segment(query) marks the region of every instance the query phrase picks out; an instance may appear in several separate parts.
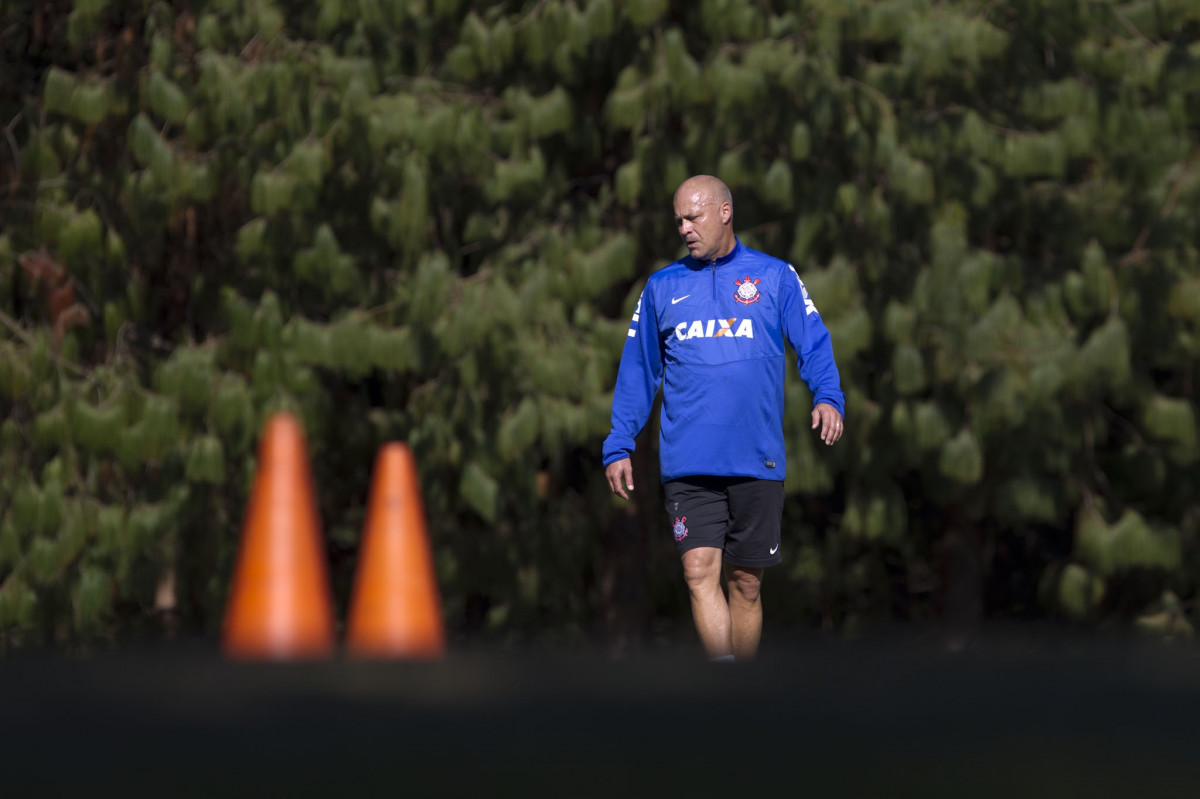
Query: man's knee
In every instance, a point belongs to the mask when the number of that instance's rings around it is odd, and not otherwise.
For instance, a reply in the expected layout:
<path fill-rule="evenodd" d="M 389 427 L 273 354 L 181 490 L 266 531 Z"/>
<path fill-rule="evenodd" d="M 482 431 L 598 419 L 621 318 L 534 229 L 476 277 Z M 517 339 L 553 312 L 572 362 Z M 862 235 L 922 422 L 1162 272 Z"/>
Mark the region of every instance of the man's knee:
<path fill-rule="evenodd" d="M 681 558 L 683 569 L 684 578 L 689 588 L 693 590 L 708 588 L 719 585 L 719 580 L 721 564 L 721 550 L 709 547 L 698 547 L 684 553 Z"/>
<path fill-rule="evenodd" d="M 726 577 L 730 592 L 745 602 L 751 604 L 756 603 L 760 598 L 763 573 L 764 569 L 759 568 L 728 567 Z"/>

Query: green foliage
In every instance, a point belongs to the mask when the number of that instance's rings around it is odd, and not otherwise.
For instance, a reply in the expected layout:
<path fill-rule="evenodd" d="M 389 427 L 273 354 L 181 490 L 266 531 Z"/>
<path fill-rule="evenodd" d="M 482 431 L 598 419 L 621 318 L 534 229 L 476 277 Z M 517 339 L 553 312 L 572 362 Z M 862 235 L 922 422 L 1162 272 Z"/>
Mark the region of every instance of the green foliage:
<path fill-rule="evenodd" d="M 494 523 L 499 510 L 498 505 L 499 486 L 497 481 L 475 462 L 471 462 L 464 468 L 460 490 L 462 498 L 469 508 L 476 512 L 487 522 Z"/>
<path fill-rule="evenodd" d="M 962 431 L 942 447 L 939 462 L 939 470 L 942 476 L 954 483 L 965 485 L 974 485 L 982 479 L 984 471 L 984 457 L 978 442 L 968 431 Z"/>
<path fill-rule="evenodd" d="M 647 274 L 680 254 L 670 223 L 670 193 L 691 172 L 715 173 L 734 187 L 737 227 L 746 240 L 797 265 L 831 331 L 848 398 L 847 439 L 829 450 L 807 430 L 811 397 L 789 376 L 787 518 L 838 534 L 808 537 L 785 568 L 801 584 L 793 623 L 896 613 L 873 600 L 908 580 L 906 619 L 936 614 L 939 602 L 919 577 L 940 564 L 947 519 L 984 524 L 982 536 L 1019 538 L 1074 525 L 1069 549 L 1032 545 L 1018 575 L 992 575 L 992 612 L 1006 616 L 1004 584 L 1041 585 L 1041 612 L 1094 623 L 1111 613 L 1158 635 L 1187 636 L 1198 580 L 1185 546 L 1195 537 L 1196 385 L 1200 356 L 1198 16 L 1188 2 L 1133 3 L 1115 11 L 1095 4 L 916 2 L 783 4 L 706 0 L 680 15 L 666 1 L 482 4 L 331 0 L 308 8 L 222 0 L 186 13 L 164 4 L 114 13 L 106 0 L 43 8 L 41 25 L 66 37 L 17 68 L 21 94 L 0 97 L 12 159 L 0 223 L 0 332 L 0 642 L 89 640 L 142 625 L 170 568 L 190 627 L 215 635 L 262 421 L 272 409 L 295 409 L 305 421 L 329 530 L 353 530 L 362 522 L 363 470 L 383 440 L 405 439 L 417 452 L 450 622 L 467 627 L 467 596 L 494 609 L 484 622 L 508 635 L 597 624 L 612 601 L 608 576 L 624 561 L 608 542 L 617 526 L 597 461 L 628 318 Z M 3 4 L 0 25 L 17 41 L 32 41 L 31 16 Z M 1155 602 L 1132 611 L 1119 598 L 1138 580 L 1155 580 Z M 354 535 L 336 541 L 340 585 L 353 562 Z M 667 596 L 678 587 L 654 569 L 649 597 Z M 41 278 L 23 257 L 42 250 L 55 266 Z M 653 423 L 638 446 L 653 448 Z"/>
<path fill-rule="evenodd" d="M 895 381 L 896 391 L 902 395 L 911 395 L 923 392 L 927 386 L 924 364 L 920 351 L 913 345 L 905 343 L 898 346 L 893 353 L 891 368 Z"/>
<path fill-rule="evenodd" d="M 148 79 L 146 89 L 147 103 L 157 116 L 168 122 L 179 124 L 185 120 L 188 110 L 188 99 L 179 87 L 159 71 L 152 71 Z"/>
<path fill-rule="evenodd" d="M 1072 619 L 1081 620 L 1088 618 L 1098 606 L 1105 594 L 1105 580 L 1091 574 L 1082 566 L 1072 563 L 1065 567 L 1059 579 L 1057 597 L 1059 606 L 1066 615 Z"/>
<path fill-rule="evenodd" d="M 33 371 L 27 361 L 21 348 L 10 342 L 0 342 L 0 388 L 5 398 L 13 401 L 22 399 L 30 389 L 34 378 Z"/>
<path fill-rule="evenodd" d="M 1156 395 L 1146 403 L 1144 412 L 1143 425 L 1150 435 L 1165 442 L 1172 458 L 1182 465 L 1193 464 L 1200 455 L 1197 438 L 1195 412 L 1192 403 L 1186 400 L 1165 397 Z"/>
<path fill-rule="evenodd" d="M 1135 626 L 1139 631 L 1163 638 L 1192 638 L 1194 634 L 1194 626 L 1187 617 L 1185 608 L 1179 598 L 1173 591 L 1166 590 L 1156 603 L 1135 619 Z"/>
<path fill-rule="evenodd" d="M 110 113 L 113 101 L 108 84 L 97 80 L 81 80 L 75 75 L 56 66 L 47 71 L 43 98 L 45 110 L 64 116 L 86 125 L 94 125 L 103 121 Z"/>
<path fill-rule="evenodd" d="M 215 350 L 211 347 L 180 347 L 159 368 L 155 385 L 157 391 L 165 397 L 173 398 L 184 413 L 202 415 L 207 412 L 210 404 L 209 399 L 215 377 Z"/>
<path fill-rule="evenodd" d="M 908 519 L 904 495 L 896 485 L 888 484 L 866 494 L 855 493 L 848 497 L 846 511 L 842 521 L 842 529 L 852 536 L 869 541 L 880 541 L 901 548 L 906 540 Z"/>
<path fill-rule="evenodd" d="M 208 483 L 216 485 L 223 485 L 226 479 L 224 448 L 219 438 L 211 435 L 194 438 L 187 454 L 185 466 L 185 477 L 193 483 Z"/>
<path fill-rule="evenodd" d="M 338 298 L 354 292 L 358 283 L 358 275 L 353 256 L 343 254 L 332 230 L 328 225 L 324 224 L 317 229 L 313 246 L 298 252 L 295 259 L 294 266 L 297 277 L 310 284 L 324 289 L 331 298 Z"/>
<path fill-rule="evenodd" d="M 1092 566 L 1102 576 L 1109 577 L 1134 568 L 1158 568 L 1170 570 L 1178 567 L 1181 555 L 1180 545 L 1177 534 L 1171 530 L 1153 528 L 1137 511 L 1127 510 L 1115 524 L 1110 525 L 1093 509 L 1084 507 L 1078 514 L 1075 531 L 1076 544 L 1081 558 Z"/>

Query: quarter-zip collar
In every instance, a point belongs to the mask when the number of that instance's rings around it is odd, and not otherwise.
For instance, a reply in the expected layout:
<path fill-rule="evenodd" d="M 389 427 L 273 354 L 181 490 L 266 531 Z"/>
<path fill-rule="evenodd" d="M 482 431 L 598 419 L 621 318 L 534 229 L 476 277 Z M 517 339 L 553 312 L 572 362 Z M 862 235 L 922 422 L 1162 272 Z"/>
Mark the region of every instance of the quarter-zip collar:
<path fill-rule="evenodd" d="M 734 261 L 744 252 L 745 248 L 740 239 L 735 236 L 735 246 L 729 253 L 712 261 L 702 261 L 690 255 L 687 257 L 693 267 L 706 268 L 719 268 Z"/>
<path fill-rule="evenodd" d="M 688 255 L 689 266 L 697 275 L 703 270 L 708 270 L 711 280 L 711 300 L 716 301 L 719 295 L 717 280 L 717 271 L 736 260 L 746 249 L 742 244 L 740 239 L 735 236 L 735 246 L 729 253 L 712 261 L 702 261 L 692 256 Z"/>

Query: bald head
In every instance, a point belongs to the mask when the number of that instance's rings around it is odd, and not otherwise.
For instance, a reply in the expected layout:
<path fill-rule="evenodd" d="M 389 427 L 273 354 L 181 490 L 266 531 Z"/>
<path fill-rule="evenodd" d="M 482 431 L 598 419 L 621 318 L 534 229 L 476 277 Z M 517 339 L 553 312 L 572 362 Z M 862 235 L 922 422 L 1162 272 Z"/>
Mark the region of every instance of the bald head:
<path fill-rule="evenodd" d="M 696 175 L 685 180 L 678 188 L 675 195 L 676 202 L 681 196 L 698 198 L 703 201 L 729 204 L 732 212 L 732 193 L 726 184 L 718 178 L 708 175 Z"/>
<path fill-rule="evenodd" d="M 674 212 L 677 229 L 693 257 L 703 262 L 710 262 L 731 252 L 736 244 L 736 238 L 732 226 L 732 196 L 728 187 L 718 178 L 707 175 L 698 175 L 687 179 L 677 189 L 674 199 Z"/>

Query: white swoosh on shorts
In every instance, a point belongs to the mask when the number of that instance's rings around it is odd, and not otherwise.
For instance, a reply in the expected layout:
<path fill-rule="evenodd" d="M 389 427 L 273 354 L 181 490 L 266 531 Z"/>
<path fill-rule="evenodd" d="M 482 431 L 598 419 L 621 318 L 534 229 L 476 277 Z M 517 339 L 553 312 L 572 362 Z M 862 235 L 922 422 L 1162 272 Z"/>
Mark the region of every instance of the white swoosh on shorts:
<path fill-rule="evenodd" d="M 677 303 L 690 297 L 690 294 L 677 298 L 672 298 L 671 303 L 673 305 Z"/>

